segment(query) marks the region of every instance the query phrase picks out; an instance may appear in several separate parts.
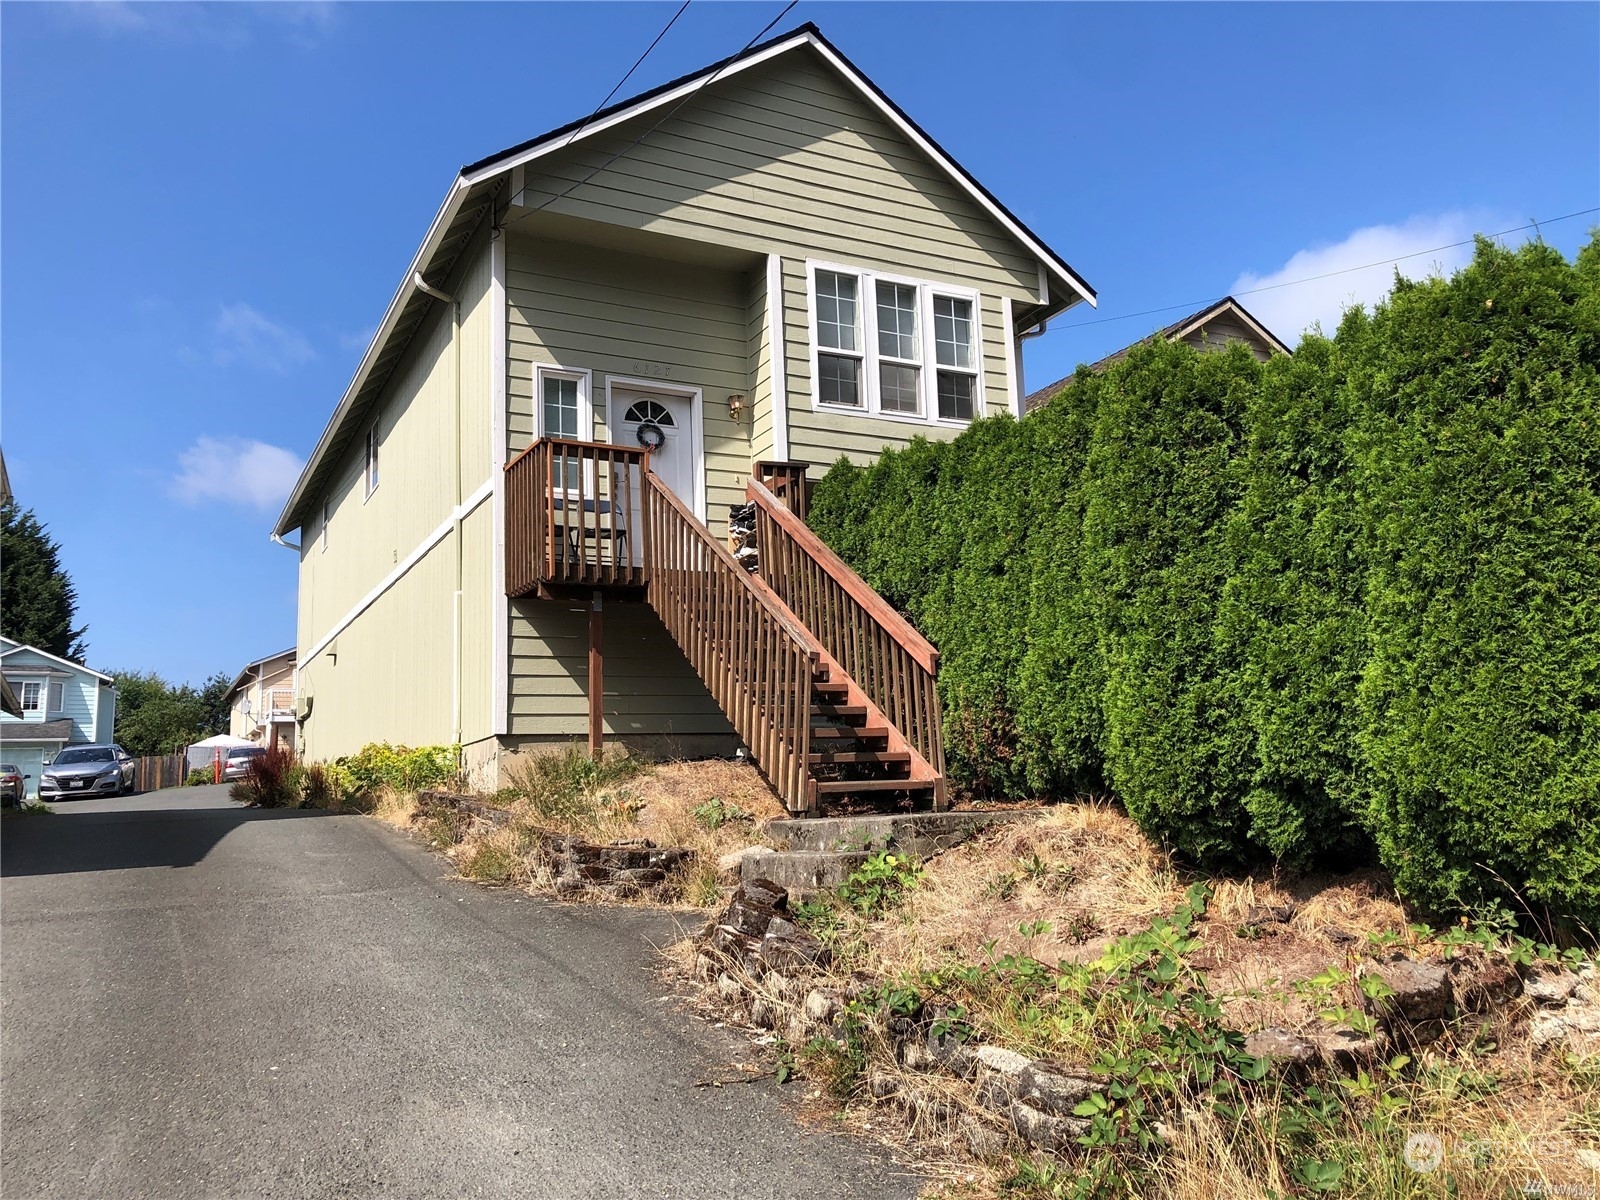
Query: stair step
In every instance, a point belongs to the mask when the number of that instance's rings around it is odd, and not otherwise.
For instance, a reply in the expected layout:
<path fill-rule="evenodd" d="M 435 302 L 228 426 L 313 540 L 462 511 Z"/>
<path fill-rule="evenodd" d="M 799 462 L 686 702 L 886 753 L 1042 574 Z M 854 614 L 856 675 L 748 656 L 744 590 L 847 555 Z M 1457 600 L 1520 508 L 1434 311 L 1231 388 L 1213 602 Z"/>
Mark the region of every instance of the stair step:
<path fill-rule="evenodd" d="M 849 695 L 849 683 L 843 682 L 813 681 L 812 690 L 815 695 L 839 698 Z"/>
<path fill-rule="evenodd" d="M 889 735 L 888 725 L 873 725 L 845 726 L 844 725 L 812 726 L 811 737 L 814 743 L 820 740 L 856 740 L 860 741 L 879 740 L 886 740 Z"/>
<path fill-rule="evenodd" d="M 864 719 L 867 715 L 867 707 L 863 705 L 845 705 L 822 703 L 814 703 L 811 708 L 812 715 L 835 719 L 837 721 L 846 721 L 854 719 Z"/>
<path fill-rule="evenodd" d="M 886 780 L 860 780 L 816 781 L 813 785 L 820 795 L 851 794 L 861 792 L 888 791 L 928 791 L 934 789 L 934 780 L 888 779 Z"/>
<path fill-rule="evenodd" d="M 871 764 L 886 765 L 904 765 L 910 763 L 912 757 L 909 751 L 865 750 L 839 750 L 828 748 L 810 754 L 807 761 L 809 765 Z"/>

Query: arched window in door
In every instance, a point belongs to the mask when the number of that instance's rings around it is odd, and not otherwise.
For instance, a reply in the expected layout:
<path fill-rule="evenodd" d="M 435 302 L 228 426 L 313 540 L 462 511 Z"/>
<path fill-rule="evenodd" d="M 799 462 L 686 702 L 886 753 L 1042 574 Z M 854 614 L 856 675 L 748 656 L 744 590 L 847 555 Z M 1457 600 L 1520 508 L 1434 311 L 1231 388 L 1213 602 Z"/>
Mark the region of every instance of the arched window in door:
<path fill-rule="evenodd" d="M 630 423 L 652 423 L 664 428 L 675 428 L 675 422 L 669 409 L 655 400 L 643 399 L 631 404 L 624 417 L 624 421 Z"/>

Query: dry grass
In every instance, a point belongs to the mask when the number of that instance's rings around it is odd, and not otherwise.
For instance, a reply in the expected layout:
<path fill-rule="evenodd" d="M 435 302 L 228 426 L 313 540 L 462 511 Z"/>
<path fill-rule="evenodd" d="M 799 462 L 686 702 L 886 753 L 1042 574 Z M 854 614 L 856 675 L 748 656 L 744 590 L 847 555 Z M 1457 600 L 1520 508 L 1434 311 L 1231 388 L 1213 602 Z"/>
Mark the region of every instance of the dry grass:
<path fill-rule="evenodd" d="M 508 816 L 506 825 L 441 817 L 415 824 L 415 804 L 407 812 L 396 803 L 391 822 L 402 827 L 413 825 L 434 847 L 446 852 L 464 877 L 541 894 L 554 894 L 554 876 L 537 853 L 540 835 L 567 835 L 601 843 L 644 838 L 659 846 L 690 849 L 694 856 L 657 891 L 627 902 L 702 908 L 718 906 L 734 881 L 717 868 L 720 857 L 764 840 L 759 829 L 764 822 L 786 814 L 752 765 L 718 760 L 652 764 L 612 753 L 597 763 L 575 750 L 564 749 L 521 759 L 512 767 L 510 784 L 492 799 Z"/>

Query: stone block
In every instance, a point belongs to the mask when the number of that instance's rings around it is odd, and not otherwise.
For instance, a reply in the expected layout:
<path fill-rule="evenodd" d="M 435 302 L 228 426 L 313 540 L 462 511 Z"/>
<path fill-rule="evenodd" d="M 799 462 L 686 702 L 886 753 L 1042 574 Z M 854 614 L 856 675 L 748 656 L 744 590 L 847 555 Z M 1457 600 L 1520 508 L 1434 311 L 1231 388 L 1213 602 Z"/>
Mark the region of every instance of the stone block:
<path fill-rule="evenodd" d="M 1059 1117 L 1072 1117 L 1074 1107 L 1102 1088 L 1098 1078 L 1070 1073 L 1051 1064 L 1035 1062 L 1018 1072 L 1015 1092 L 1018 1100 L 1037 1110 Z"/>
<path fill-rule="evenodd" d="M 1062 1153 L 1077 1147 L 1079 1138 L 1088 1132 L 1091 1124 L 1085 1119 L 1043 1112 L 1019 1100 L 1012 1103 L 1009 1112 L 1012 1125 L 1018 1136 L 1029 1145 L 1053 1153 Z"/>
<path fill-rule="evenodd" d="M 1288 1030 L 1275 1027 L 1269 1027 L 1252 1032 L 1245 1037 L 1243 1048 L 1247 1054 L 1276 1063 L 1292 1066 L 1303 1066 L 1318 1058 L 1318 1049 L 1311 1041 Z"/>
<path fill-rule="evenodd" d="M 1445 1018 L 1451 998 L 1451 990 L 1449 974 L 1445 964 L 1402 959 L 1400 961 L 1379 966 L 1375 970 L 1394 994 L 1382 1001 L 1382 1010 L 1387 1014 L 1397 1014 L 1411 1023 L 1441 1020 Z"/>
<path fill-rule="evenodd" d="M 1563 969 L 1546 967 L 1531 971 L 1524 981 L 1524 991 L 1527 996 L 1542 1006 L 1555 1007 L 1564 1005 L 1580 985 L 1580 978 L 1576 973 Z"/>

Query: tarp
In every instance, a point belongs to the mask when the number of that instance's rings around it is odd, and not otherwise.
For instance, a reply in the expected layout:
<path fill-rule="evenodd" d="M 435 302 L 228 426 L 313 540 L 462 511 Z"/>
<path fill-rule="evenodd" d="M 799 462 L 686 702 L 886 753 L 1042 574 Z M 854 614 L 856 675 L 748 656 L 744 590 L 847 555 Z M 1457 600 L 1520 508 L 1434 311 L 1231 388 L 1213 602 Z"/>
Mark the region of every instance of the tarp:
<path fill-rule="evenodd" d="M 191 771 L 213 764 L 217 750 L 234 747 L 251 746 L 257 744 L 249 740 L 221 734 L 190 745 L 185 754 L 186 770 Z"/>

